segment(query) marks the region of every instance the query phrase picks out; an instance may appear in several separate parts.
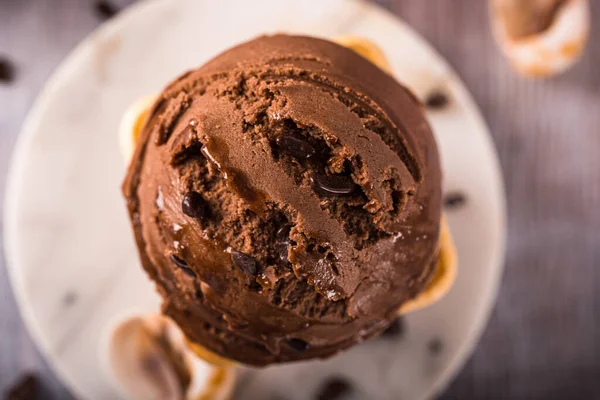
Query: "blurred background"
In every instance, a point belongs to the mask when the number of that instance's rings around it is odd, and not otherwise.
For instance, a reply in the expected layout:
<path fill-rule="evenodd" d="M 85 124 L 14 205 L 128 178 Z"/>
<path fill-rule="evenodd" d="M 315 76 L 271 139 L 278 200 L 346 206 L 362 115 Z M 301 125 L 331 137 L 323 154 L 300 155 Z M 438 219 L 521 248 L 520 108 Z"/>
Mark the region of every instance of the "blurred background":
<path fill-rule="evenodd" d="M 464 80 L 486 118 L 499 154 L 504 175 L 508 202 L 508 242 L 505 274 L 495 310 L 480 342 L 469 362 L 441 399 L 600 399 L 600 27 L 600 2 L 591 0 L 592 28 L 587 47 L 580 61 L 564 74 L 548 79 L 531 79 L 520 76 L 507 63 L 491 35 L 487 2 L 482 0 L 378 0 L 379 4 L 405 20 L 437 48 Z M 134 0 L 0 0 L 0 197 L 4 198 L 6 174 L 11 152 L 23 121 L 36 96 L 51 73 L 77 43 L 100 24 L 131 4 Z M 0 246 L 0 393 L 4 393 L 26 373 L 31 372 L 41 379 L 40 399 L 67 399 L 71 397 L 40 356 L 22 323 L 9 283 Z"/>

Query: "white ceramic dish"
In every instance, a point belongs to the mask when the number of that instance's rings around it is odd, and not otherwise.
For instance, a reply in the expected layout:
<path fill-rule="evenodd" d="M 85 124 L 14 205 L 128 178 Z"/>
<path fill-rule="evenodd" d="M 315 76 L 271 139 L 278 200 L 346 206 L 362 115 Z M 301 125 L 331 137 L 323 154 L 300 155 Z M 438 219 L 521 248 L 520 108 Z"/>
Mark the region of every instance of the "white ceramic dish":
<path fill-rule="evenodd" d="M 125 166 L 120 155 L 116 133 L 124 109 L 140 96 L 159 91 L 164 84 L 185 70 L 197 66 L 229 46 L 265 32 L 293 32 L 328 37 L 344 34 L 363 35 L 381 46 L 389 58 L 396 74 L 422 98 L 435 88 L 445 91 L 451 99 L 448 108 L 429 113 L 440 146 L 447 190 L 459 190 L 467 196 L 466 206 L 446 212 L 459 252 L 459 276 L 453 289 L 439 304 L 406 317 L 407 331 L 401 339 L 376 339 L 333 359 L 251 371 L 240 381 L 239 399 L 267 399 L 276 393 L 288 399 L 307 399 L 329 374 L 350 376 L 357 387 L 356 398 L 385 399 L 424 399 L 440 391 L 459 370 L 478 339 L 494 302 L 503 263 L 505 222 L 502 180 L 490 135 L 470 95 L 442 57 L 405 24 L 371 4 L 351 0 L 313 1 L 264 1 L 156 0 L 138 3 L 104 25 L 75 49 L 48 83 L 28 117 L 16 149 L 9 178 L 5 212 L 8 265 L 16 296 L 31 334 L 61 378 L 80 398 L 111 399 L 118 395 L 102 368 L 102 333 L 120 315 L 140 310 L 158 310 L 160 300 L 139 265 L 120 190 Z M 436 355 L 427 350 L 432 339 L 444 344 Z"/>

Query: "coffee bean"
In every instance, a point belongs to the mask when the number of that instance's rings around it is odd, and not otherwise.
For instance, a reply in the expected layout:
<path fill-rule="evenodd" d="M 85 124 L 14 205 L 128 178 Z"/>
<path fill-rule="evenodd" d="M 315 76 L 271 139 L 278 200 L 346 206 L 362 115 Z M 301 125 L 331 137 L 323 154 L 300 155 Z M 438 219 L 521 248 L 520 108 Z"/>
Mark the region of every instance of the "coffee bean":
<path fill-rule="evenodd" d="M 184 196 L 182 202 L 182 209 L 183 213 L 190 217 L 201 220 L 207 218 L 209 214 L 209 210 L 208 206 L 206 202 L 200 193 L 193 191 L 188 191 Z"/>
<path fill-rule="evenodd" d="M 310 348 L 310 344 L 300 339 L 295 338 L 291 339 L 287 339 L 286 341 L 290 348 L 299 353 L 305 352 L 306 351 Z"/>
<path fill-rule="evenodd" d="M 402 317 L 397 317 L 381 335 L 381 337 L 390 338 L 402 337 L 404 333 L 405 329 L 405 325 L 404 320 Z"/>
<path fill-rule="evenodd" d="M 276 249 L 280 259 L 284 264 L 288 264 L 288 250 L 290 243 L 289 234 L 292 226 L 286 225 L 278 230 L 276 234 Z"/>
<path fill-rule="evenodd" d="M 20 378 L 5 394 L 4 399 L 9 400 L 34 400 L 38 398 L 39 385 L 39 381 L 37 376 L 32 373 L 28 373 Z"/>
<path fill-rule="evenodd" d="M 357 186 L 349 176 L 339 175 L 328 175 L 316 173 L 311 176 L 311 180 L 314 188 L 321 196 L 340 196 L 352 194 L 356 190 Z"/>
<path fill-rule="evenodd" d="M 428 108 L 437 110 L 445 108 L 448 105 L 449 101 L 448 97 L 444 93 L 439 91 L 435 91 L 428 95 L 426 99 L 425 104 Z"/>
<path fill-rule="evenodd" d="M 9 83 L 13 81 L 15 76 L 15 68 L 13 64 L 9 59 L 3 57 L 1 58 L 0 59 L 0 82 L 7 83 Z"/>
<path fill-rule="evenodd" d="M 247 254 L 237 251 L 233 250 L 231 253 L 231 257 L 234 265 L 238 268 L 243 272 L 251 276 L 257 276 L 258 273 L 257 262 L 255 258 Z"/>
<path fill-rule="evenodd" d="M 465 204 L 466 202 L 466 198 L 462 193 L 458 192 L 451 192 L 446 195 L 444 199 L 444 206 L 447 208 L 457 208 Z"/>
<path fill-rule="evenodd" d="M 346 379 L 342 377 L 331 377 L 321 385 L 317 393 L 316 400 L 340 400 L 346 397 L 351 394 L 354 390 L 353 385 Z"/>
<path fill-rule="evenodd" d="M 279 149 L 289 154 L 298 159 L 307 159 L 311 157 L 315 154 L 315 149 L 306 139 L 293 135 L 284 134 L 276 138 L 276 143 Z"/>
<path fill-rule="evenodd" d="M 171 261 L 177 265 L 183 272 L 192 277 L 196 277 L 197 275 L 189 266 L 184 260 L 173 254 L 170 257 Z"/>
<path fill-rule="evenodd" d="M 108 19 L 112 17 L 118 13 L 118 10 L 111 2 L 107 1 L 97 1 L 94 6 L 95 11 L 98 16 L 104 19 Z"/>

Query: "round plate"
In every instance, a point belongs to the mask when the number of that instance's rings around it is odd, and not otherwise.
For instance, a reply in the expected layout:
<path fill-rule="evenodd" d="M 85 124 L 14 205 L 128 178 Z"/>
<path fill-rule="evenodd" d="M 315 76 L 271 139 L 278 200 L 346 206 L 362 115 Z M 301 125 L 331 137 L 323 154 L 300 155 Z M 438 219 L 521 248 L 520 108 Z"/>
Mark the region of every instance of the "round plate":
<path fill-rule="evenodd" d="M 354 383 L 356 398 L 385 399 L 424 399 L 440 391 L 457 372 L 476 343 L 489 314 L 500 278 L 504 251 L 505 222 L 502 180 L 490 135 L 474 103 L 459 79 L 436 52 L 405 24 L 373 5 L 358 1 L 290 1 L 270 0 L 256 1 L 159 0 L 142 2 L 120 14 L 88 38 L 68 57 L 44 89 L 29 116 L 16 149 L 9 179 L 6 207 L 6 247 L 10 273 L 16 296 L 31 334 L 65 383 L 82 398 L 111 399 L 119 396 L 102 369 L 102 339 L 105 331 L 119 315 L 140 310 L 158 310 L 160 300 L 140 267 L 120 188 L 125 168 L 118 146 L 117 129 L 124 110 L 138 97 L 159 91 L 168 81 L 185 70 L 198 66 L 224 49 L 265 32 L 293 32 L 328 37 L 344 34 L 361 35 L 376 42 L 390 59 L 395 74 L 422 98 L 435 89 L 446 92 L 451 102 L 445 109 L 429 113 L 441 149 L 446 191 L 459 191 L 467 198 L 464 206 L 446 211 L 458 250 L 460 271 L 454 288 L 440 303 L 405 318 L 406 331 L 401 337 L 375 339 L 329 360 L 278 366 L 247 373 L 238 388 L 239 399 L 265 399 L 278 394 L 288 399 L 309 398 L 328 375 L 346 376 Z"/>

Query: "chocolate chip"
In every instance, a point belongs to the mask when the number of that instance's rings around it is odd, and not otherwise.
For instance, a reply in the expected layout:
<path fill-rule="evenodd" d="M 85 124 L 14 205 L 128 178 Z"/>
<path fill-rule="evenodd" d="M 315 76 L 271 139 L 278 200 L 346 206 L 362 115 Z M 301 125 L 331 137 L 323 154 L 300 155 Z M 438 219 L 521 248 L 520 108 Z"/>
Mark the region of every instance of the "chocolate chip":
<path fill-rule="evenodd" d="M 289 234 L 292 226 L 286 225 L 278 230 L 276 234 L 276 249 L 279 256 L 280 261 L 287 265 L 288 262 L 288 250 L 290 243 Z"/>
<path fill-rule="evenodd" d="M 346 379 L 342 377 L 331 377 L 322 384 L 319 389 L 316 396 L 316 400 L 337 400 L 342 399 L 351 394 L 354 390 L 353 385 Z"/>
<path fill-rule="evenodd" d="M 291 339 L 287 339 L 286 341 L 290 348 L 299 353 L 305 352 L 306 351 L 310 348 L 310 344 L 300 339 L 295 338 Z"/>
<path fill-rule="evenodd" d="M 438 110 L 446 107 L 449 103 L 449 99 L 444 93 L 439 91 L 436 91 L 429 94 L 426 99 L 425 104 L 428 108 Z"/>
<path fill-rule="evenodd" d="M 440 354 L 443 349 L 443 345 L 440 339 L 436 338 L 429 341 L 428 345 L 428 349 L 431 354 L 435 356 L 436 355 Z"/>
<path fill-rule="evenodd" d="M 451 192 L 446 195 L 444 199 L 444 206 L 447 208 L 457 208 L 465 204 L 466 202 L 466 198 L 462 193 L 458 192 Z"/>
<path fill-rule="evenodd" d="M 38 398 L 39 380 L 35 374 L 31 373 L 27 373 L 19 378 L 15 383 L 5 394 L 4 399 L 9 400 L 34 400 Z"/>
<path fill-rule="evenodd" d="M 184 196 L 182 202 L 182 209 L 183 213 L 190 217 L 201 220 L 207 218 L 209 214 L 209 210 L 208 206 L 206 202 L 200 193 L 193 191 L 188 191 Z"/>
<path fill-rule="evenodd" d="M 263 291 L 263 287 L 258 281 L 254 280 L 249 283 L 248 288 L 249 291 L 261 294 Z"/>
<path fill-rule="evenodd" d="M 339 196 L 348 195 L 352 193 L 356 190 L 357 186 L 349 176 L 339 175 L 328 175 L 316 173 L 310 177 L 314 188 L 321 196 Z"/>
<path fill-rule="evenodd" d="M 291 229 L 291 225 L 286 225 L 282 227 L 276 232 L 276 238 L 278 242 L 289 242 L 289 234 Z"/>
<path fill-rule="evenodd" d="M 307 159 L 311 157 L 315 154 L 315 149 L 306 139 L 293 135 L 284 134 L 276 138 L 276 143 L 279 149 L 289 154 L 298 159 Z"/>
<path fill-rule="evenodd" d="M 287 264 L 289 261 L 288 257 L 289 247 L 289 242 L 278 242 L 276 246 L 277 253 L 279 257 L 279 259 L 283 264 Z"/>
<path fill-rule="evenodd" d="M 170 257 L 171 261 L 177 265 L 183 272 L 192 277 L 196 277 L 197 275 L 189 266 L 184 260 L 173 254 Z"/>
<path fill-rule="evenodd" d="M 257 263 L 255 258 L 247 254 L 237 251 L 233 250 L 231 253 L 231 257 L 234 265 L 238 268 L 243 272 L 251 276 L 256 276 L 258 273 Z"/>
<path fill-rule="evenodd" d="M 9 59 L 3 57 L 1 58 L 0 59 L 0 82 L 9 83 L 13 81 L 15 76 L 15 68 L 13 64 Z"/>
<path fill-rule="evenodd" d="M 401 317 L 397 317 L 381 335 L 381 337 L 390 338 L 402 337 L 405 331 L 405 326 L 404 319 Z"/>
<path fill-rule="evenodd" d="M 118 10 L 111 2 L 107 1 L 97 1 L 94 6 L 95 11 L 98 16 L 104 19 L 108 19 L 112 17 L 118 13 Z"/>

